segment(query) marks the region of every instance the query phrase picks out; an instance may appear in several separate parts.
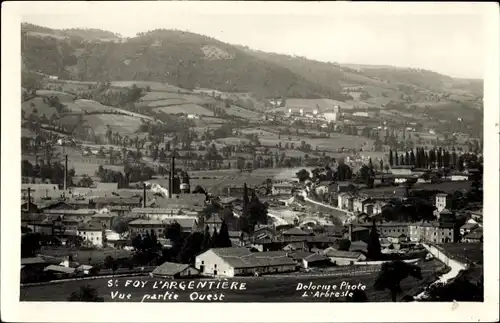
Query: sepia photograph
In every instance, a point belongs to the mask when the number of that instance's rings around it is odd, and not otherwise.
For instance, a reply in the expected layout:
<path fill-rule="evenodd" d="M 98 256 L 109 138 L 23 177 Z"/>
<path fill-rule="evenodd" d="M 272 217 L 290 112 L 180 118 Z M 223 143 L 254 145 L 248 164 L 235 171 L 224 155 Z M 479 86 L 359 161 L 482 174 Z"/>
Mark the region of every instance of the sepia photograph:
<path fill-rule="evenodd" d="M 7 33 L 20 48 L 13 56 L 12 81 L 9 85 L 9 108 L 2 111 L 12 136 L 2 127 L 2 156 L 5 141 L 10 141 L 12 170 L 2 166 L 2 243 L 9 254 L 2 253 L 2 286 L 7 279 L 17 306 L 84 309 L 88 304 L 107 303 L 102 309 L 124 313 L 151 303 L 185 312 L 168 318 L 187 321 L 197 312 L 193 303 L 210 304 L 230 303 L 232 320 L 265 320 L 265 313 L 244 314 L 236 310 L 237 302 L 249 307 L 244 312 L 273 311 L 272 321 L 292 319 L 303 303 L 326 303 L 323 311 L 333 311 L 348 302 L 400 307 L 398 320 L 425 319 L 425 306 L 443 306 L 442 320 L 453 320 L 451 311 L 461 309 L 465 320 L 498 320 L 498 246 L 498 131 L 498 30 L 491 37 L 486 30 L 498 28 L 498 16 L 486 13 L 498 7 L 471 3 L 415 6 L 415 12 L 393 4 L 217 2 L 101 2 L 8 3 L 13 27 Z M 60 312 L 59 320 L 95 320 L 99 313 Z M 408 317 L 403 306 L 421 306 Z M 263 307 L 272 303 L 295 303 L 282 307 Z M 2 65 L 10 64 L 2 50 Z M 141 320 L 140 312 L 127 318 Z M 39 314 L 48 318 L 48 308 Z M 33 313 L 32 320 L 43 320 Z"/>

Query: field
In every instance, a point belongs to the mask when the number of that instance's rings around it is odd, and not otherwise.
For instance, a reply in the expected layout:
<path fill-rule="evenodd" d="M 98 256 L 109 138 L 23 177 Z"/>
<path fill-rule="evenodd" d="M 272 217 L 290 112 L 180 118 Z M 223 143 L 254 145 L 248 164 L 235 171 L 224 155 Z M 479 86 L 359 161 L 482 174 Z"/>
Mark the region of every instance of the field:
<path fill-rule="evenodd" d="M 92 115 L 84 115 L 83 118 L 84 122 L 92 128 L 97 135 L 104 135 L 107 130 L 107 125 L 109 125 L 113 132 L 118 132 L 121 134 L 129 134 L 133 133 L 137 131 L 142 122 L 140 118 L 134 117 L 127 115 L 105 114 L 94 114 Z M 61 117 L 60 122 L 63 124 L 74 124 L 78 123 L 79 117 L 76 115 L 69 116 Z"/>
<path fill-rule="evenodd" d="M 213 116 L 214 114 L 213 112 L 203 107 L 193 103 L 187 103 L 183 104 L 177 105 L 172 105 L 154 108 L 155 112 L 163 112 L 169 114 L 197 114 L 201 116 Z"/>
<path fill-rule="evenodd" d="M 68 160 L 68 166 L 71 170 L 71 168 L 75 169 L 75 175 L 86 175 L 93 176 L 98 169 L 100 165 L 101 164 L 93 163 L 88 163 Z M 106 169 L 111 169 L 111 170 L 123 172 L 124 171 L 124 167 L 123 166 L 115 165 L 101 165 Z"/>
<path fill-rule="evenodd" d="M 26 116 L 28 116 L 36 111 L 36 114 L 41 117 L 43 115 L 45 115 L 49 120 L 53 114 L 58 115 L 56 108 L 50 106 L 46 103 L 43 102 L 43 98 L 41 97 L 36 97 L 22 103 L 21 107 L 24 112 Z"/>
<path fill-rule="evenodd" d="M 130 87 L 134 85 L 134 83 L 137 87 L 144 88 L 148 86 L 150 87 L 151 91 L 166 92 L 179 92 L 177 91 L 185 92 L 189 92 L 188 90 L 171 85 L 164 83 L 148 81 L 113 81 L 112 83 L 111 81 L 111 86 L 116 87 Z"/>
<path fill-rule="evenodd" d="M 461 243 L 459 244 L 442 244 L 438 246 L 445 251 L 445 253 L 451 257 L 463 262 L 470 262 L 482 264 L 483 262 L 483 243 Z"/>
<path fill-rule="evenodd" d="M 233 105 L 231 105 L 230 108 L 224 110 L 226 111 L 228 115 L 233 116 L 234 116 L 246 119 L 255 120 L 260 119 L 260 114 L 256 112 L 249 110 Z"/>
<path fill-rule="evenodd" d="M 342 148 L 351 148 L 358 149 L 363 148 L 363 150 L 371 150 L 374 141 L 370 139 L 358 136 L 352 136 L 340 134 L 331 134 L 331 137 L 325 138 L 306 138 L 302 136 L 292 135 L 290 137 L 283 135 L 279 140 L 277 135 L 272 136 L 259 136 L 259 140 L 263 146 L 274 147 L 281 142 L 282 148 L 286 144 L 290 145 L 293 143 L 295 147 L 299 147 L 302 141 L 310 145 L 313 150 L 317 148 L 322 151 L 336 151 Z"/>
<path fill-rule="evenodd" d="M 70 102 L 74 101 L 74 96 L 71 94 L 59 91 L 43 90 L 37 90 L 36 93 L 36 95 L 41 96 L 46 96 L 46 97 L 50 96 L 54 96 L 58 97 L 59 101 L 63 103 Z"/>
<path fill-rule="evenodd" d="M 471 181 L 458 181 L 454 182 L 447 182 L 432 184 L 414 184 L 411 190 L 436 190 L 445 192 L 450 194 L 458 190 L 467 189 L 471 187 Z M 384 187 L 369 189 L 362 190 L 362 192 L 372 196 L 385 195 L 405 196 L 405 186 L 390 186 L 388 187 Z"/>
<path fill-rule="evenodd" d="M 121 249 L 101 249 L 89 250 L 81 249 L 55 248 L 45 248 L 40 251 L 40 254 L 48 256 L 56 257 L 73 256 L 75 261 L 84 264 L 89 264 L 89 258 L 91 258 L 90 263 L 93 265 L 102 264 L 107 256 L 111 256 L 116 259 L 129 257 L 133 254 L 129 251 Z"/>
<path fill-rule="evenodd" d="M 368 301 L 375 302 L 391 301 L 389 291 L 378 291 L 373 288 L 374 280 L 376 273 L 364 273 L 358 269 L 359 273 L 353 276 L 348 276 L 344 273 L 340 273 L 341 276 L 325 276 L 309 277 L 298 275 L 252 278 L 230 278 L 226 280 L 229 284 L 236 282 L 246 284 L 246 290 L 223 290 L 224 302 L 326 302 L 345 301 L 345 297 L 303 297 L 304 290 L 300 290 L 299 284 L 306 285 L 310 284 L 317 285 L 335 285 L 340 286 L 344 282 L 352 286 L 360 284 L 365 286 L 365 291 Z M 194 280 L 193 287 L 189 289 L 189 280 L 175 280 L 176 283 L 183 282 L 188 286 L 187 290 L 169 289 L 154 289 L 154 283 L 161 284 L 161 280 L 143 277 L 117 278 L 119 288 L 107 288 L 108 279 L 98 279 L 83 281 L 74 281 L 40 286 L 22 287 L 20 293 L 20 301 L 65 301 L 70 294 L 85 285 L 89 285 L 97 290 L 100 296 L 104 298 L 105 302 L 116 301 L 111 299 L 111 292 L 130 293 L 132 302 L 141 302 L 145 294 L 163 294 L 167 291 L 178 293 L 178 302 L 185 302 L 190 300 L 190 294 L 194 292 L 201 293 L 209 292 L 208 287 L 197 286 L 197 282 L 222 282 L 218 280 Z M 423 279 L 419 280 L 408 278 L 401 282 L 403 292 L 399 297 L 401 298 L 406 295 L 416 295 L 422 288 L 435 280 L 435 272 L 443 265 L 436 261 L 421 263 Z M 126 279 L 146 282 L 145 288 L 135 288 L 130 285 L 125 287 Z M 216 293 L 218 290 L 213 290 L 209 293 Z"/>

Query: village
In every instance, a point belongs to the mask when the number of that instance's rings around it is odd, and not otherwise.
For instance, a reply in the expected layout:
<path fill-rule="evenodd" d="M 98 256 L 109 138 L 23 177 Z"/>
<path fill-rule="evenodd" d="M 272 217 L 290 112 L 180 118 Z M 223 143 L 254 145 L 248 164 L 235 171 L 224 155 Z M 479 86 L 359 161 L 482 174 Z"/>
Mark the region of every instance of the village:
<path fill-rule="evenodd" d="M 266 181 L 267 194 L 260 194 L 262 187 L 250 187 L 245 183 L 239 187 L 227 187 L 223 196 L 213 196 L 198 186 L 191 190 L 188 175 L 175 167 L 175 157 L 171 157 L 168 189 L 145 181 L 142 189 L 118 189 L 116 183 L 100 183 L 91 188 L 73 187 L 63 189 L 51 184 L 22 184 L 21 226 L 22 232 L 21 284 L 27 285 L 46 281 L 143 274 L 156 279 L 195 278 L 269 277 L 315 275 L 341 275 L 346 277 L 368 272 L 376 276 L 381 263 L 398 260 L 410 263 L 437 261 L 429 249 L 430 245 L 439 247 L 444 253 L 461 245 L 471 250 L 482 250 L 482 177 L 477 169 L 467 168 L 461 173 L 442 178 L 438 184 L 425 180 L 439 171 L 420 170 L 407 166 L 393 167 L 390 174 L 372 175 L 371 185 L 357 184 L 355 180 L 325 180 L 328 170 L 322 169 L 302 170 L 288 180 Z M 468 260 L 478 265 L 478 259 Z"/>

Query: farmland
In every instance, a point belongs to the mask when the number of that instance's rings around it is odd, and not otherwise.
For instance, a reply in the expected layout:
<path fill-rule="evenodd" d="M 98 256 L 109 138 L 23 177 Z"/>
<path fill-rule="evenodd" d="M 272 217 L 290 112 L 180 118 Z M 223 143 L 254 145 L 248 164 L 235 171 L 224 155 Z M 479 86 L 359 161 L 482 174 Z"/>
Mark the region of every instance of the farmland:
<path fill-rule="evenodd" d="M 185 103 L 183 104 L 175 105 L 171 105 L 160 107 L 154 108 L 155 111 L 159 112 L 163 112 L 169 114 L 197 114 L 201 116 L 212 116 L 213 112 L 201 106 L 191 103 Z"/>
<path fill-rule="evenodd" d="M 133 254 L 129 251 L 121 249 L 75 249 L 61 248 L 53 247 L 55 248 L 44 247 L 40 252 L 40 254 L 48 256 L 61 258 L 67 256 L 73 256 L 74 261 L 78 262 L 82 264 L 89 264 L 89 258 L 91 265 L 98 265 L 104 263 L 104 259 L 108 256 L 111 256 L 116 259 L 121 258 L 125 258 L 129 257 Z"/>
<path fill-rule="evenodd" d="M 473 243 L 461 243 L 459 244 L 443 244 L 438 247 L 443 250 L 447 255 L 453 258 L 463 262 L 468 263 L 472 262 L 478 264 L 483 264 L 483 244 Z"/>
<path fill-rule="evenodd" d="M 303 298 L 304 290 L 297 290 L 298 284 L 308 285 L 310 283 L 317 285 L 339 285 L 345 282 L 354 285 L 360 284 L 365 286 L 365 292 L 369 301 L 379 302 L 390 301 L 390 295 L 388 291 L 377 291 L 373 287 L 376 272 L 364 273 L 362 269 L 353 270 L 353 275 L 349 275 L 340 267 L 341 272 L 337 275 L 309 277 L 298 275 L 290 275 L 255 278 L 229 278 L 227 283 L 236 282 L 246 284 L 246 290 L 224 290 L 225 302 L 324 302 L 345 301 L 345 297 L 333 298 L 316 298 L 309 296 Z M 96 289 L 105 302 L 113 301 L 111 297 L 111 292 L 130 293 L 132 302 L 141 302 L 145 294 L 163 294 L 167 291 L 177 292 L 180 296 L 176 301 L 184 302 L 189 301 L 189 294 L 193 292 L 206 293 L 208 289 L 196 285 L 202 280 L 194 280 L 194 286 L 191 290 L 159 289 L 153 289 L 154 281 L 161 282 L 157 279 L 142 277 L 134 278 L 116 278 L 120 287 L 111 289 L 106 286 L 109 279 L 96 279 L 84 281 L 74 281 L 41 286 L 21 287 L 20 301 L 65 301 L 70 294 L 81 286 L 88 285 Z M 435 271 L 444 266 L 436 261 L 420 263 L 422 270 L 423 280 L 408 278 L 401 282 L 403 292 L 400 297 L 417 294 L 422 288 L 435 280 Z M 125 287 L 126 279 L 146 281 L 145 288 L 135 288 L 130 285 Z M 183 282 L 188 286 L 189 280 L 174 280 L 178 283 Z M 219 280 L 203 280 L 208 282 L 210 281 L 219 282 Z"/>

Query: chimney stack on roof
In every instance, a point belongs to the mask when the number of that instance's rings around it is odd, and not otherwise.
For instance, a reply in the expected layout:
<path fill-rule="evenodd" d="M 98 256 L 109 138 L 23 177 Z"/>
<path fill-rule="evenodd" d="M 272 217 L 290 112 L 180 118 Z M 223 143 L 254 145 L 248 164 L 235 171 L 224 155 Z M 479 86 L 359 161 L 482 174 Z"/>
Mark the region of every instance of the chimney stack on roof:
<path fill-rule="evenodd" d="M 171 198 L 172 198 L 172 192 L 174 188 L 174 184 L 175 166 L 175 150 L 172 151 L 171 160 L 171 167 L 169 183 L 168 197 Z"/>

